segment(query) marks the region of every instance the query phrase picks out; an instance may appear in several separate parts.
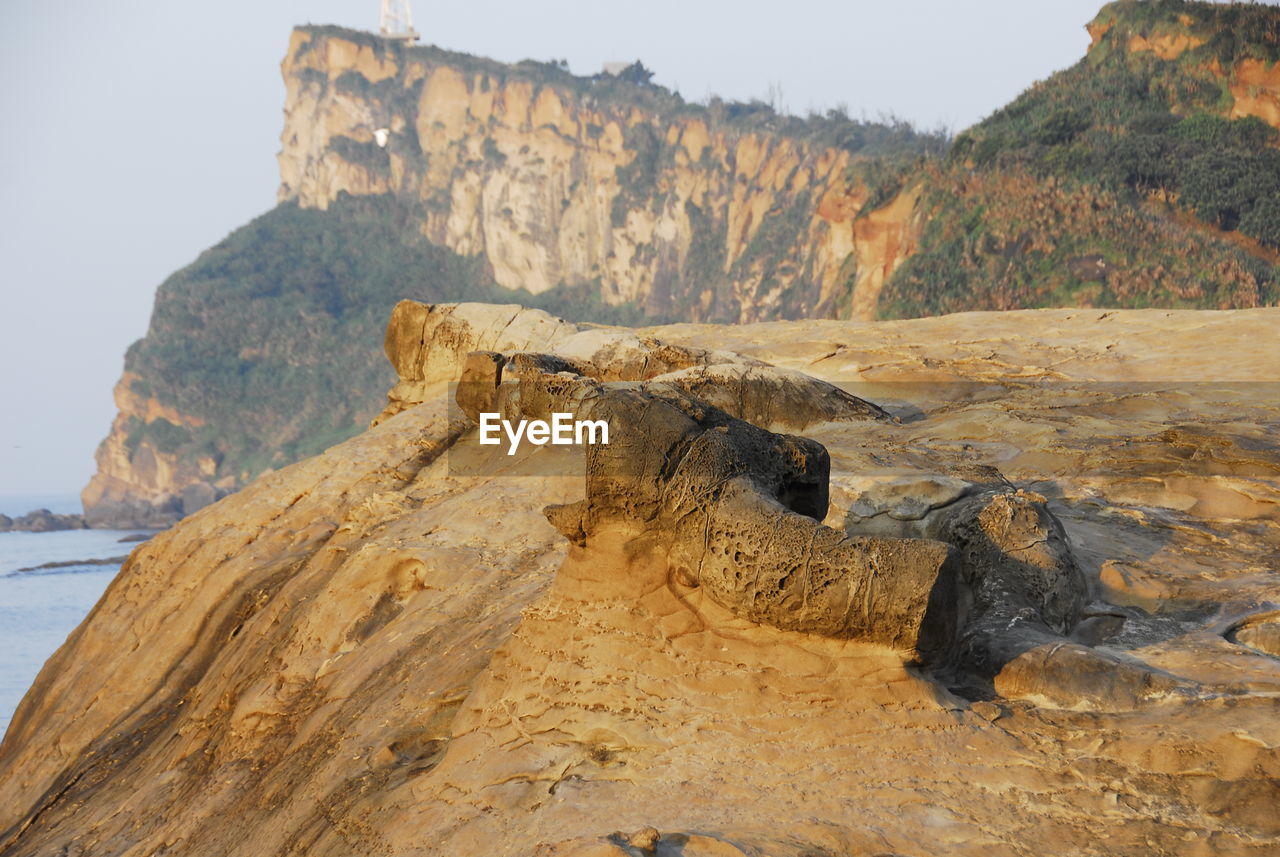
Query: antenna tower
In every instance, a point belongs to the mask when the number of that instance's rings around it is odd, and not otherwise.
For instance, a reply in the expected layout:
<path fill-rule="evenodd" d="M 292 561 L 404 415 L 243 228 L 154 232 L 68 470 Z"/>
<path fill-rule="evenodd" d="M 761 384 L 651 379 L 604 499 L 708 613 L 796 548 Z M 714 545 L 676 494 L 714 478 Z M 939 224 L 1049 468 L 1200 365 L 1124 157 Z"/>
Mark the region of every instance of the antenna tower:
<path fill-rule="evenodd" d="M 412 16 L 409 0 L 381 0 L 380 26 L 379 31 L 381 36 L 386 39 L 403 41 L 410 44 L 419 40 L 419 35 L 413 27 Z"/>

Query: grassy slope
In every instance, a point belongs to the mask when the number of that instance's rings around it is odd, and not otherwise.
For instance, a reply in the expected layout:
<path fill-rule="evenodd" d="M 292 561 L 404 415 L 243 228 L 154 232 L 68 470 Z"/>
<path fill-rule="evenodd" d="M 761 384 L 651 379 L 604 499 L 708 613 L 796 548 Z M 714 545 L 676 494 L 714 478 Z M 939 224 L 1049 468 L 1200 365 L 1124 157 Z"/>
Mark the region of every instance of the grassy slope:
<path fill-rule="evenodd" d="M 884 317 L 905 317 L 963 310 L 1075 305 L 1222 308 L 1275 303 L 1280 294 L 1268 249 L 1280 245 L 1280 158 L 1276 131 L 1255 118 L 1224 119 L 1232 103 L 1225 69 L 1244 57 L 1275 58 L 1280 10 L 1264 6 L 1223 6 L 1167 1 L 1114 3 L 1097 20 L 1111 29 L 1081 63 L 1043 82 L 956 139 L 947 164 L 926 176 L 926 202 L 932 213 L 920 253 L 901 268 L 881 295 Z M 1171 61 L 1127 49 L 1130 38 L 1189 34 L 1205 42 Z M 1229 241 L 1218 229 L 1236 230 L 1265 249 L 1249 253 L 1250 241 Z M 1177 215 L 1193 213 L 1199 222 Z"/>
<path fill-rule="evenodd" d="M 178 452 L 185 459 L 208 454 L 220 462 L 217 479 L 230 474 L 242 479 L 315 453 L 362 430 L 380 408 L 395 377 L 380 348 L 390 309 L 404 297 L 427 301 L 468 300 L 523 303 L 574 319 L 614 323 L 638 322 L 642 316 L 634 307 L 606 307 L 586 289 L 562 289 L 536 296 L 497 287 L 489 279 L 480 260 L 461 257 L 424 241 L 417 232 L 422 213 L 389 197 L 343 198 L 325 212 L 284 204 L 239 229 L 160 286 L 147 335 L 128 350 L 125 370 L 138 376 L 133 388 L 206 423 L 201 429 L 180 428 L 162 420 L 131 426 L 131 443 L 147 437 L 163 451 Z"/>

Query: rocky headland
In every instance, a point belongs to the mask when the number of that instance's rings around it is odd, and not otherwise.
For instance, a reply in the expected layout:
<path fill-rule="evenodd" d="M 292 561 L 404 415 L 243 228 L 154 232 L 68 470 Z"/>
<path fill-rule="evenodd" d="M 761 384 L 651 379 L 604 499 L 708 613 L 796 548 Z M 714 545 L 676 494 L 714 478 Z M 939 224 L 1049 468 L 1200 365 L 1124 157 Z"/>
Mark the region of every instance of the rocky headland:
<path fill-rule="evenodd" d="M 1268 854 L 1280 849 L 1280 606 L 1280 401 L 1274 376 L 1278 311 L 1039 310 L 888 322 L 804 321 L 641 328 L 582 327 L 523 307 L 403 303 L 393 312 L 385 348 L 398 377 L 376 426 L 322 454 L 266 475 L 136 548 L 97 607 L 44 668 L 0 745 L 0 850 L 7 854 L 607 855 Z M 476 445 L 476 416 L 491 411 L 525 419 L 560 411 L 611 422 L 615 436 L 566 465 L 549 446 L 514 457 Z"/>
<path fill-rule="evenodd" d="M 1088 54 L 956 136 L 852 119 L 838 110 L 804 118 L 780 114 L 763 101 L 694 103 L 638 75 L 575 75 L 556 62 L 503 63 L 429 46 L 405 47 L 368 33 L 327 26 L 301 26 L 292 33 L 281 68 L 286 93 L 277 208 L 245 225 L 160 285 L 148 334 L 130 349 L 115 394 L 119 412 L 97 454 L 97 472 L 82 495 L 90 526 L 167 527 L 249 482 L 357 434 L 379 410 L 381 391 L 394 381 L 375 346 L 378 333 L 397 300 L 518 302 L 579 322 L 628 323 L 903 318 L 969 311 L 1054 307 L 1225 309 L 1274 306 L 1280 298 L 1280 73 L 1280 12 L 1270 5 L 1120 0 L 1095 16 Z"/>

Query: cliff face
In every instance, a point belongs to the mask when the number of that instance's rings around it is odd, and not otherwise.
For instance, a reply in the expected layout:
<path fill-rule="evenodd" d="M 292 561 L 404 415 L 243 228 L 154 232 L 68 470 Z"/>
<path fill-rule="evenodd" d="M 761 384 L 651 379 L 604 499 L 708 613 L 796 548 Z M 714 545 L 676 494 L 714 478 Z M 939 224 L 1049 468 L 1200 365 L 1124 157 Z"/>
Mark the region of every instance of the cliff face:
<path fill-rule="evenodd" d="M 362 36 L 306 28 L 295 31 L 282 69 L 288 90 L 279 198 L 323 209 L 341 194 L 404 194 L 425 204 L 424 236 L 462 255 L 483 255 L 498 285 L 540 294 L 560 285 L 593 284 L 607 304 L 636 303 L 656 314 L 700 320 L 743 321 L 784 317 L 831 317 L 855 305 L 866 318 L 874 310 L 876 286 L 904 257 L 910 240 L 883 241 L 885 231 L 910 233 L 918 224 L 911 205 L 899 203 L 875 212 L 881 225 L 871 231 L 854 227 L 871 191 L 858 177 L 850 151 L 771 132 L 742 130 L 717 121 L 712 111 L 676 104 L 636 106 L 601 89 L 645 88 L 619 81 L 591 82 L 551 70 L 459 59 L 430 48 L 402 50 Z"/>
<path fill-rule="evenodd" d="M 1280 726 L 1275 557 L 1280 541 L 1280 414 L 1274 378 L 1278 312 L 1030 311 L 879 323 L 807 321 L 738 326 L 684 325 L 632 331 L 576 329 L 534 310 L 404 304 L 385 341 L 398 375 L 393 416 L 345 444 L 267 476 L 136 548 L 97 607 L 45 666 L 0 745 L 0 850 L 7 855 L 517 855 L 619 857 L 630 855 L 1019 854 L 1044 841 L 1060 854 L 1254 855 L 1279 848 Z M 450 459 L 476 432 L 447 405 L 447 383 L 471 366 L 471 349 L 503 351 L 523 409 L 573 391 L 569 369 L 664 380 L 644 391 L 696 421 L 720 420 L 649 481 L 619 461 L 581 476 L 456 473 Z M 900 568 L 887 543 L 927 552 L 915 573 L 993 553 L 975 537 L 1020 523 L 1010 508 L 1051 513 L 1062 529 L 1005 547 L 1024 582 L 1050 570 L 1045 553 L 1070 550 L 1075 596 L 1051 644 L 1003 654 L 983 694 L 907 662 L 923 595 L 905 573 L 842 602 L 831 583 L 859 571 Z M 826 418 L 785 439 L 719 416 L 689 400 L 690 390 L 749 416 L 752 385 L 789 379 L 809 394 L 759 422 L 795 426 L 832 389 L 819 376 L 879 401 L 901 419 Z M 970 552 L 948 550 L 933 525 L 983 497 L 974 481 L 1012 480 L 971 522 Z M 1016 610 L 996 630 L 1024 629 L 1056 611 L 997 586 L 975 594 Z M 723 458 L 744 436 L 766 444 L 727 485 Z M 665 501 L 695 513 L 720 494 L 709 528 L 681 513 L 636 520 Z M 637 458 L 651 467 L 665 450 L 649 432 Z M 735 602 L 735 570 L 754 589 Z"/>
<path fill-rule="evenodd" d="M 381 393 L 392 377 L 378 347 L 386 315 L 405 296 L 431 300 L 484 289 L 485 281 L 472 264 L 422 240 L 407 240 L 399 223 L 406 213 L 382 198 L 350 200 L 322 212 L 284 205 L 242 228 L 160 286 L 146 337 L 130 347 L 115 394 L 119 413 L 97 453 L 98 471 L 82 495 L 91 526 L 166 526 L 239 487 L 266 469 L 281 467 L 358 433 L 381 408 Z"/>
<path fill-rule="evenodd" d="M 281 158 L 281 199 L 322 208 L 343 194 L 396 194 L 424 205 L 418 226 L 430 241 L 484 261 L 499 285 L 539 294 L 578 284 L 610 305 L 639 304 L 647 313 L 694 320 L 744 321 L 804 317 L 895 317 L 963 310 L 1072 305 L 1236 308 L 1271 304 L 1280 294 L 1274 267 L 1280 242 L 1280 157 L 1276 145 L 1280 17 L 1274 9 L 1174 2 L 1124 2 L 1105 6 L 1089 27 L 1094 43 L 1087 57 L 960 135 L 950 158 L 880 164 L 795 119 L 763 129 L 642 85 L 583 79 L 538 63 L 504 66 L 427 48 L 404 50 L 355 33 L 325 29 L 297 30 L 283 67 L 290 94 Z"/>
<path fill-rule="evenodd" d="M 119 410 L 108 436 L 100 445 L 95 455 L 97 471 L 81 495 L 86 513 L 86 522 L 92 527 L 167 527 L 185 514 L 191 514 L 238 487 L 234 476 L 217 477 L 218 462 L 209 455 L 193 458 L 180 457 L 171 449 L 162 449 L 152 437 L 139 437 L 138 429 L 144 426 L 200 427 L 202 421 L 165 406 L 153 397 L 144 398 L 132 389 L 137 377 L 126 371 L 114 390 L 115 404 Z"/>

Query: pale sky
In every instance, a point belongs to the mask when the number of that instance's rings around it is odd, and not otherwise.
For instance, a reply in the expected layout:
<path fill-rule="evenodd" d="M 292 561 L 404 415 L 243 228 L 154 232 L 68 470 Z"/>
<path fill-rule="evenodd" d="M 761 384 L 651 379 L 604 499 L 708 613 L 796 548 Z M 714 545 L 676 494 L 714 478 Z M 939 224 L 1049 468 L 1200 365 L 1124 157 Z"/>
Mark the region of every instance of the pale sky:
<path fill-rule="evenodd" d="M 148 0 L 69 0 L 59 3 L 0 0 L 0 297 L 0 494 L 77 493 L 93 472 L 93 453 L 115 414 L 110 391 L 120 374 L 126 347 L 145 332 L 156 286 L 235 228 L 274 206 L 283 91 L 278 69 L 292 25 L 311 22 L 376 29 L 379 0 L 223 0 L 201 3 Z M 1007 102 L 1034 82 L 1077 61 L 1089 43 L 1083 27 L 1102 5 L 1096 0 L 998 0 L 957 3 L 952 0 L 733 2 L 653 0 L 644 4 L 586 0 L 416 2 L 412 11 L 424 42 L 503 60 L 567 58 L 574 73 L 593 74 L 604 61 L 642 59 L 657 81 L 696 101 L 712 93 L 735 99 L 764 98 L 774 84 L 793 113 L 845 104 L 853 116 L 893 112 L 922 126 L 962 129 Z"/>

